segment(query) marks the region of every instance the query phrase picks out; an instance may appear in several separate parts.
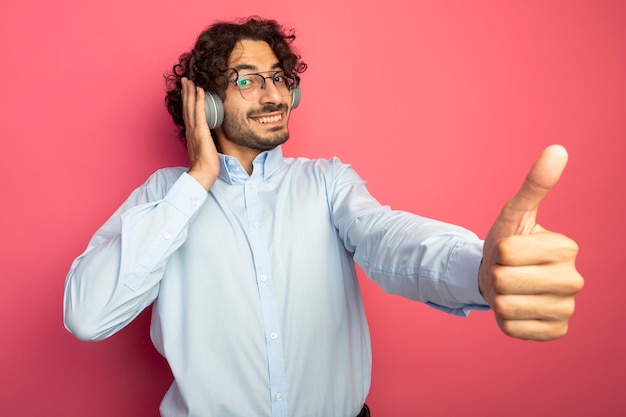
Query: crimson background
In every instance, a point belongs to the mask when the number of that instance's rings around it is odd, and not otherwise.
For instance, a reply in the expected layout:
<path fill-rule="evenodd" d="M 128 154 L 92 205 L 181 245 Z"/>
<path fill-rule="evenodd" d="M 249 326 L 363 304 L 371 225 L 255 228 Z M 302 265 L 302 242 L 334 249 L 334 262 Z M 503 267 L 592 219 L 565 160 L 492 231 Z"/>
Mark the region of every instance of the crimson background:
<path fill-rule="evenodd" d="M 567 337 L 548 344 L 511 340 L 499 332 L 490 313 L 475 313 L 468 319 L 455 318 L 383 292 L 360 274 L 373 341 L 374 369 L 369 403 L 375 415 L 589 416 L 616 415 L 626 411 L 623 306 L 624 199 L 626 115 L 626 1 L 355 1 L 262 2 L 246 0 L 230 3 L 184 0 L 109 0 L 105 2 L 27 0 L 0 5 L 0 177 L 2 181 L 0 316 L 0 414 L 10 416 L 154 416 L 171 377 L 163 359 L 153 350 L 148 336 L 149 316 L 144 314 L 113 338 L 93 344 L 76 341 L 62 326 L 62 287 L 70 262 L 84 249 L 90 236 L 132 190 L 158 167 L 185 164 L 185 155 L 163 106 L 163 75 L 181 52 L 190 49 L 198 33 L 215 20 L 252 14 L 273 17 L 297 29 L 297 45 L 310 67 L 303 79 L 303 103 L 292 116 L 292 138 L 285 148 L 286 154 L 313 157 L 338 156 L 354 165 L 379 200 L 394 207 L 465 225 L 484 237 L 503 203 L 515 192 L 531 163 L 545 145 L 561 142 L 570 151 L 570 166 L 540 209 L 540 224 L 575 238 L 581 247 L 577 265 L 587 280 Z"/>

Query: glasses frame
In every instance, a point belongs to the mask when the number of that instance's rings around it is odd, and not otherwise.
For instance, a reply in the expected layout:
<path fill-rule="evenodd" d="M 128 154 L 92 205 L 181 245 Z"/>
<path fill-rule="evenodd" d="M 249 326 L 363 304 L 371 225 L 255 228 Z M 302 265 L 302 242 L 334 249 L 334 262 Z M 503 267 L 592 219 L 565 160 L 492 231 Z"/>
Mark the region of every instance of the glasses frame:
<path fill-rule="evenodd" d="M 240 74 L 236 68 L 228 68 L 222 71 L 225 72 L 231 71 L 234 72 L 235 78 L 228 77 L 228 83 L 233 83 L 238 90 L 243 99 L 249 101 L 254 101 L 261 95 L 260 91 L 264 91 L 266 88 L 266 80 L 271 79 L 275 87 L 280 91 L 279 87 L 276 83 L 277 74 L 282 74 L 285 79 L 285 85 L 287 88 L 287 95 L 282 94 L 284 98 L 292 95 L 294 90 L 296 90 L 298 86 L 298 79 L 294 76 L 284 70 L 269 71 L 265 71 L 253 73 Z M 251 99 L 246 97 L 240 87 L 237 83 L 241 77 L 254 76 L 252 75 L 261 77 L 263 81 L 260 88 L 253 90 L 258 96 Z M 269 77 L 262 74 L 267 74 L 270 73 Z"/>

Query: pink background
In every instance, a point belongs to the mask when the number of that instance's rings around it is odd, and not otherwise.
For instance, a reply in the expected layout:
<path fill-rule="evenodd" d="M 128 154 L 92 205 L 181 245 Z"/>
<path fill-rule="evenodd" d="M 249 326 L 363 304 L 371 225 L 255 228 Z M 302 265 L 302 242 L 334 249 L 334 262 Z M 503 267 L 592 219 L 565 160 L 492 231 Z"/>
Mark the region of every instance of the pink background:
<path fill-rule="evenodd" d="M 149 316 L 145 313 L 113 338 L 93 344 L 76 341 L 62 326 L 62 288 L 70 263 L 84 248 L 91 235 L 135 187 L 158 167 L 185 164 L 185 154 L 163 105 L 163 75 L 181 52 L 188 50 L 201 30 L 215 20 L 254 14 L 275 18 L 297 29 L 297 45 L 310 69 L 304 74 L 302 106 L 293 113 L 292 138 L 285 148 L 286 154 L 321 158 L 336 155 L 353 164 L 379 200 L 393 207 L 465 225 L 484 237 L 502 204 L 516 191 L 532 161 L 547 144 L 562 143 L 570 151 L 570 166 L 541 209 L 539 223 L 577 239 L 581 247 L 577 265 L 587 280 L 567 337 L 549 344 L 512 340 L 499 333 L 490 313 L 474 313 L 468 320 L 453 317 L 385 293 L 361 275 L 367 312 L 372 331 L 374 362 L 372 389 L 368 401 L 376 417 L 426 415 L 588 416 L 617 415 L 626 412 L 626 341 L 622 316 L 626 284 L 624 279 L 626 94 L 626 1 L 387 1 L 231 2 L 153 0 L 92 2 L 80 0 L 28 0 L 7 2 L 0 9 L 0 175 L 2 179 L 0 323 L 0 414 L 6 416 L 153 417 L 171 378 L 164 360 L 154 351 L 148 337 Z"/>

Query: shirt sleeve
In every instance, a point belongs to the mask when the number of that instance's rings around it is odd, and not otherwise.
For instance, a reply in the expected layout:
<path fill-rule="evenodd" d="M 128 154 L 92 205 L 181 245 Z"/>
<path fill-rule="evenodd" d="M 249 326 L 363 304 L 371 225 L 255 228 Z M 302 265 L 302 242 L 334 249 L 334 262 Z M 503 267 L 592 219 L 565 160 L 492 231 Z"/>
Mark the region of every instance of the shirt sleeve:
<path fill-rule="evenodd" d="M 98 340 L 106 338 L 125 326 L 156 298 L 167 259 L 186 239 L 189 226 L 195 214 L 207 198 L 207 192 L 199 183 L 181 169 L 159 170 L 142 186 L 135 190 L 123 204 L 94 235 L 85 251 L 74 261 L 66 278 L 64 297 L 64 322 L 67 329 L 79 338 L 85 340 Z"/>
<path fill-rule="evenodd" d="M 353 252 L 356 264 L 360 266 L 369 278 L 378 283 L 384 291 L 425 303 L 442 311 L 466 317 L 471 310 L 489 309 L 478 288 L 478 270 L 482 256 L 483 242 L 473 233 L 461 227 L 401 211 L 392 210 L 387 206 L 383 206 L 370 195 L 363 181 L 350 166 L 341 164 L 336 158 L 333 162 L 333 188 L 330 192 L 333 219 L 347 250 Z"/>

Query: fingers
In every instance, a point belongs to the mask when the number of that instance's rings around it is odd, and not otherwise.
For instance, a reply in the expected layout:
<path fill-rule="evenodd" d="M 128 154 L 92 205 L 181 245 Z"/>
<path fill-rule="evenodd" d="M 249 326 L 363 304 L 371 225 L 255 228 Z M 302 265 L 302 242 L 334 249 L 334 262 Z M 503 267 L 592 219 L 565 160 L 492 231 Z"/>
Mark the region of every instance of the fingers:
<path fill-rule="evenodd" d="M 504 295 L 496 297 L 493 308 L 495 314 L 502 320 L 548 320 L 553 321 L 566 320 L 573 315 L 575 308 L 575 299 L 574 295 L 565 297 L 551 294 L 542 294 L 540 295 Z"/>
<path fill-rule="evenodd" d="M 203 89 L 194 85 L 194 83 L 186 78 L 181 78 L 182 92 L 182 114 L 186 129 L 186 145 L 188 153 L 190 167 L 187 173 L 195 178 L 206 190 L 209 190 L 219 174 L 220 165 L 217 151 L 207 122 L 204 108 L 205 98 L 205 94 Z"/>
<path fill-rule="evenodd" d="M 492 265 L 490 272 L 491 276 L 491 285 L 494 294 L 543 294 L 547 293 L 565 295 L 575 294 L 581 290 L 584 284 L 583 279 L 576 269 L 575 262 L 578 251 L 578 246 L 574 241 L 560 234 L 542 230 L 531 235 L 513 236 L 503 239 L 496 244 L 496 263 Z"/>
<path fill-rule="evenodd" d="M 492 308 L 498 324 L 505 334 L 523 339 L 548 340 L 562 336 L 567 332 L 568 322 L 574 310 L 574 295 L 583 288 L 583 277 L 576 271 L 575 263 L 578 247 L 574 241 L 560 234 L 546 231 L 536 223 L 538 208 L 543 199 L 557 183 L 567 163 L 567 151 L 557 144 L 545 149 L 531 168 L 519 191 L 505 206 L 488 233 L 483 250 L 483 261 L 479 270 L 479 284 L 481 292 Z"/>
<path fill-rule="evenodd" d="M 492 226 L 486 238 L 484 258 L 490 261 L 497 262 L 505 255 L 498 252 L 497 245 L 503 247 L 501 242 L 512 236 L 519 235 L 530 235 L 542 230 L 536 223 L 537 211 L 542 200 L 558 181 L 567 163 L 567 152 L 561 145 L 553 145 L 546 148 L 532 166 L 518 193 L 506 203 L 500 214 Z M 510 250 L 505 253 L 516 253 L 526 257 L 526 251 L 533 248 L 531 246 L 523 247 L 518 246 L 516 251 Z"/>
<path fill-rule="evenodd" d="M 542 230 L 526 235 L 515 235 L 506 237 L 501 239 L 495 243 L 493 258 L 496 263 L 509 266 L 540 265 L 569 259 L 573 260 L 576 256 L 578 252 L 578 246 L 575 241 L 561 234 L 540 229 Z"/>
<path fill-rule="evenodd" d="M 553 145 L 546 148 L 532 166 L 526 178 L 517 194 L 509 201 L 508 207 L 516 211 L 531 211 L 536 210 L 540 203 L 547 194 L 557 183 L 566 165 L 568 157 L 567 152 L 564 147 L 557 145 Z"/>
<path fill-rule="evenodd" d="M 488 297 L 498 324 L 505 334 L 522 339 L 541 340 L 551 340 L 562 336 L 568 331 L 568 320 L 573 315 L 575 307 L 575 295 L 583 288 L 584 280 L 575 268 L 575 259 L 578 249 L 575 243 L 562 235 L 542 230 L 532 235 L 508 237 L 500 242 L 497 249 L 501 262 L 506 260 L 509 264 L 498 263 L 491 266 L 490 273 L 491 278 Z"/>
<path fill-rule="evenodd" d="M 513 337 L 526 340 L 545 341 L 553 340 L 564 336 L 568 330 L 568 320 L 505 320 L 497 317 L 497 322 L 502 331 L 507 335 Z"/>
<path fill-rule="evenodd" d="M 182 87 L 181 91 L 182 95 L 182 114 L 185 125 L 188 129 L 190 126 L 190 121 L 194 120 L 192 112 L 190 115 L 190 109 L 193 110 L 193 105 L 189 105 L 195 101 L 195 89 L 192 82 L 186 78 L 183 77 L 181 80 Z"/>
<path fill-rule="evenodd" d="M 575 266 L 572 264 L 563 265 L 559 263 L 540 266 L 513 267 L 495 266 L 492 271 L 493 281 L 493 288 L 494 294 L 517 294 L 521 295 L 542 294 L 551 294 L 565 296 L 575 294 L 581 290 L 584 285 L 584 281 L 582 277 L 576 270 Z"/>
<path fill-rule="evenodd" d="M 206 130 L 208 127 L 205 110 L 205 91 L 199 87 L 195 87 L 195 104 L 194 108 L 195 126 L 202 126 L 206 125 Z"/>
<path fill-rule="evenodd" d="M 206 118 L 204 108 L 204 90 L 193 83 L 194 82 L 184 77 L 181 79 L 182 89 L 182 113 L 185 124 L 188 129 L 192 129 L 206 121 Z"/>
<path fill-rule="evenodd" d="M 567 331 L 569 318 L 574 314 L 575 295 L 584 287 L 584 280 L 575 268 L 575 254 L 562 257 L 547 255 L 554 261 L 548 262 L 543 258 L 537 264 L 517 265 L 513 266 L 497 264 L 490 266 L 490 284 L 484 293 L 495 315 L 497 323 L 505 334 L 522 339 L 549 340 L 563 336 Z"/>

